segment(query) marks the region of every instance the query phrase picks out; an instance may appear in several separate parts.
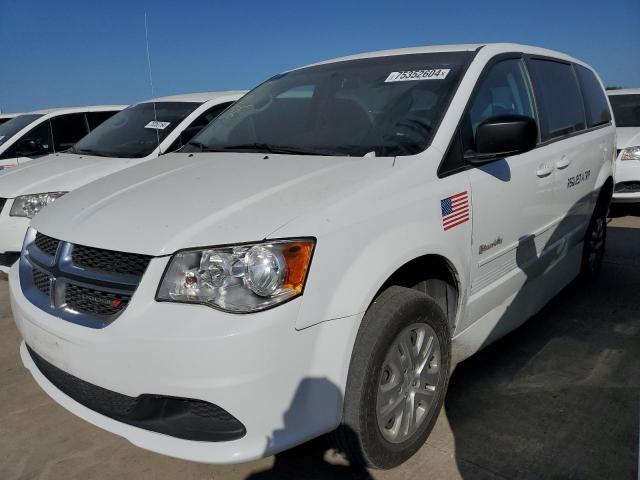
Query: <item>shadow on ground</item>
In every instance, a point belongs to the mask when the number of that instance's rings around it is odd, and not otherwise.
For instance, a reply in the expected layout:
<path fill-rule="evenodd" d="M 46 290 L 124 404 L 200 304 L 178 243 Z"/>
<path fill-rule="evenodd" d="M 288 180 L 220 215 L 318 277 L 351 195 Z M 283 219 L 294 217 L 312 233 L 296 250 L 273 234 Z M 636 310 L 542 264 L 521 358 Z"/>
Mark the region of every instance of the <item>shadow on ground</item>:
<path fill-rule="evenodd" d="M 459 365 L 452 378 L 445 407 L 455 440 L 456 461 L 462 478 L 478 478 L 478 466 L 491 478 L 537 479 L 541 478 L 618 479 L 633 479 L 637 473 L 638 457 L 638 408 L 640 395 L 640 229 L 610 227 L 606 262 L 599 282 L 589 287 L 574 282 L 521 328 Z"/>

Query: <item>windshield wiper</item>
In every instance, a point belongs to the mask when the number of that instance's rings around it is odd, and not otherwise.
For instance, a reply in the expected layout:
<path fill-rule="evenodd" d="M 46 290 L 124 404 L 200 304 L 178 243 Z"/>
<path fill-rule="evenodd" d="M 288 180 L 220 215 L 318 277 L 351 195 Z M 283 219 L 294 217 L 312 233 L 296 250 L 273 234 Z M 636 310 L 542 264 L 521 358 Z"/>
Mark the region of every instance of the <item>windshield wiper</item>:
<path fill-rule="evenodd" d="M 218 149 L 210 147 L 209 147 L 203 143 L 198 141 L 190 141 L 185 145 L 193 146 L 200 149 L 200 152 L 220 152 L 224 150 L 222 149 Z"/>
<path fill-rule="evenodd" d="M 73 147 L 70 148 L 65 151 L 68 152 L 76 154 L 84 154 L 93 156 L 104 157 L 110 157 L 110 155 L 90 149 L 77 149 Z"/>
<path fill-rule="evenodd" d="M 240 150 L 264 152 L 264 153 L 281 154 L 306 155 L 333 155 L 333 153 L 323 153 L 318 150 L 305 150 L 305 149 L 287 146 L 262 143 L 249 143 L 251 144 L 232 145 L 220 147 L 224 150 Z"/>

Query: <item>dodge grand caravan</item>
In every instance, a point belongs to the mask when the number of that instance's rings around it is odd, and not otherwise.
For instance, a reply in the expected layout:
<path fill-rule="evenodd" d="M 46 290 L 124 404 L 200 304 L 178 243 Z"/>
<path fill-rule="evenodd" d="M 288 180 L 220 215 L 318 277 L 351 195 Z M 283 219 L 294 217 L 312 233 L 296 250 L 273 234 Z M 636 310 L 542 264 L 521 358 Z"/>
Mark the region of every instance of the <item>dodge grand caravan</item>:
<path fill-rule="evenodd" d="M 35 217 L 25 239 L 21 257 L 10 273 L 12 309 L 23 338 L 21 357 L 37 382 L 51 397 L 73 413 L 140 446 L 169 455 L 203 462 L 238 462 L 269 455 L 331 431 L 335 444 L 353 460 L 388 469 L 406 460 L 424 443 L 442 406 L 452 366 L 524 322 L 578 275 L 590 280 L 600 271 L 606 236 L 606 214 L 611 197 L 615 129 L 602 84 L 590 66 L 561 53 L 511 43 L 414 48 L 354 55 L 286 72 L 267 80 L 224 112 L 180 151 L 114 174 L 68 194 Z"/>
<path fill-rule="evenodd" d="M 617 159 L 615 173 L 615 183 L 613 201 L 617 203 L 635 203 L 640 202 L 640 89 L 622 89 L 607 92 L 612 108 L 617 130 Z"/>
<path fill-rule="evenodd" d="M 243 95 L 242 91 L 185 94 L 160 98 L 139 103 L 123 110 L 101 125 L 64 153 L 52 155 L 30 164 L 19 167 L 0 175 L 0 271 L 8 272 L 9 267 L 18 259 L 23 239 L 31 218 L 48 204 L 67 192 L 106 175 L 181 148 L 198 132 L 232 103 Z"/>
<path fill-rule="evenodd" d="M 19 115 L 0 125 L 0 171 L 9 167 L 13 167 L 48 154 L 66 150 L 107 119 L 125 107 L 113 105 L 49 109 L 36 111 Z"/>

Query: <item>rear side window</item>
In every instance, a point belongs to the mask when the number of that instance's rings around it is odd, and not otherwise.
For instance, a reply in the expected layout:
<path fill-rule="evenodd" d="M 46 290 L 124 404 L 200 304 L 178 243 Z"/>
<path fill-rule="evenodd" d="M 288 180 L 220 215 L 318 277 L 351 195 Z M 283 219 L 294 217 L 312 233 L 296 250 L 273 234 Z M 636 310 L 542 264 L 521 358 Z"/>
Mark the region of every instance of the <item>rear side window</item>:
<path fill-rule="evenodd" d="M 87 123 L 83 112 L 78 114 L 72 114 L 56 117 L 51 120 L 54 146 L 55 151 L 64 151 L 71 147 L 88 133 Z"/>
<path fill-rule="evenodd" d="M 579 81 L 584 101 L 587 123 L 588 127 L 592 127 L 609 123 L 611 120 L 611 113 L 602 87 L 592 71 L 580 65 L 574 65 Z"/>
<path fill-rule="evenodd" d="M 90 130 L 94 129 L 106 120 L 110 118 L 115 114 L 119 112 L 116 111 L 106 111 L 102 112 L 87 112 L 86 115 Z"/>
<path fill-rule="evenodd" d="M 582 99 L 572 65 L 552 60 L 531 59 L 528 66 L 531 74 L 539 112 L 541 136 L 542 141 L 550 140 L 586 129 L 585 113 Z"/>

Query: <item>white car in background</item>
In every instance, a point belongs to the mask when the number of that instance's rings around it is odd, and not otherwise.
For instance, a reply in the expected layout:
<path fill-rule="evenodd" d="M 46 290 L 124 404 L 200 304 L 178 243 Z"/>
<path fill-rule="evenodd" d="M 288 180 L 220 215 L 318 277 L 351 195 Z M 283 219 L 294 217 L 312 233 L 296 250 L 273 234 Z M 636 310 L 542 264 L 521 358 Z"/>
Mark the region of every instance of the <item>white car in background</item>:
<path fill-rule="evenodd" d="M 148 100 L 131 106 L 113 116 L 73 146 L 67 146 L 66 152 L 57 153 L 28 164 L 11 169 L 0 175 L 0 271 L 8 272 L 9 268 L 18 258 L 24 236 L 31 218 L 46 205 L 67 192 L 112 173 L 179 149 L 212 120 L 245 93 L 238 91 L 185 94 Z"/>
<path fill-rule="evenodd" d="M 5 123 L 15 117 L 19 115 L 19 113 L 3 113 L 5 114 L 0 114 L 0 125 L 4 124 Z"/>
<path fill-rule="evenodd" d="M 28 161 L 50 154 L 66 150 L 103 122 L 125 107 L 124 105 L 105 105 L 81 107 L 46 109 L 20 114 L 0 125 L 0 170 L 20 165 Z"/>
<path fill-rule="evenodd" d="M 636 89 L 629 89 L 611 90 L 607 92 L 612 108 L 617 129 L 617 160 L 615 176 L 615 184 L 613 201 L 617 203 L 631 203 L 640 202 L 640 88 Z"/>

